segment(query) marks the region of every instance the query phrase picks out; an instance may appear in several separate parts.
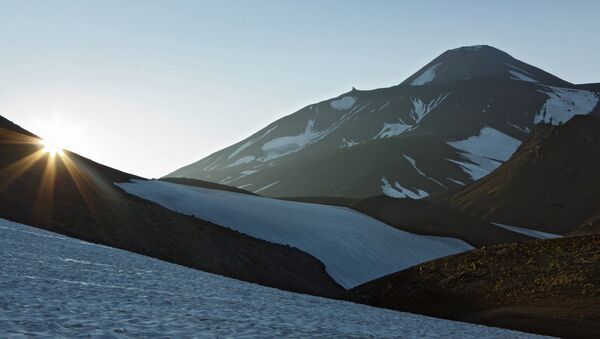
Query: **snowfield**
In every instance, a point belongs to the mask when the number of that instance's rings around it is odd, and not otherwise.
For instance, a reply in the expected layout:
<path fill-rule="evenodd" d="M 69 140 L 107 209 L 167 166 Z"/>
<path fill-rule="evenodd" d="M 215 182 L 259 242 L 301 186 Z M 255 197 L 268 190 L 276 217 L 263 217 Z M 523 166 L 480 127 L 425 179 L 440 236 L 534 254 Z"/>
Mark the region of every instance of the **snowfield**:
<path fill-rule="evenodd" d="M 471 176 L 473 180 L 477 180 L 485 176 L 497 168 L 515 152 L 522 142 L 497 130 L 490 127 L 483 127 L 478 134 L 463 140 L 446 142 L 447 144 L 459 150 L 465 158 L 465 161 L 448 160 L 457 164 L 463 169 L 463 171 Z"/>
<path fill-rule="evenodd" d="M 410 83 L 414 86 L 419 86 L 424 85 L 434 80 L 435 76 L 435 70 L 442 64 L 440 63 L 430 66 L 430 67 L 424 71 Z"/>
<path fill-rule="evenodd" d="M 592 92 L 585 90 L 572 89 L 548 86 L 545 86 L 547 90 L 538 90 L 549 97 L 535 117 L 533 121 L 537 124 L 542 122 L 557 125 L 567 121 L 576 115 L 585 115 L 591 113 L 598 103 L 600 98 L 597 93 Z"/>
<path fill-rule="evenodd" d="M 532 338 L 536 336 L 513 331 L 445 320 L 375 308 L 357 304 L 286 292 L 191 269 L 120 250 L 92 244 L 0 219 L 0 336 L 5 337 L 235 337 L 325 337 L 329 338 L 368 337 L 487 338 Z"/>
<path fill-rule="evenodd" d="M 366 282 L 426 261 L 472 249 L 471 246 L 459 239 L 417 235 L 399 230 L 372 218 L 347 208 L 279 200 L 238 193 L 181 185 L 154 180 L 150 181 L 132 180 L 132 182 L 115 184 L 129 193 L 157 203 L 169 209 L 185 214 L 194 216 L 266 241 L 295 247 L 312 255 L 325 264 L 327 273 L 341 285 L 346 288 L 351 288 Z"/>
<path fill-rule="evenodd" d="M 331 100 L 330 105 L 333 109 L 340 110 L 347 110 L 351 108 L 355 104 L 357 100 L 355 97 L 349 96 L 345 96 L 340 99 L 336 100 Z"/>

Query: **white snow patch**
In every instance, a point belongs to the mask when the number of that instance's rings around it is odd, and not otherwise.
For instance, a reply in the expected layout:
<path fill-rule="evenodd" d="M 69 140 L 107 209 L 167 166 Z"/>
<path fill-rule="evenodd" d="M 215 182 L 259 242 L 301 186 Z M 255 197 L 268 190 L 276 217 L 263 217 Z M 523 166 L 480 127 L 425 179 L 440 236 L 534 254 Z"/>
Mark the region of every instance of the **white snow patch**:
<path fill-rule="evenodd" d="M 418 167 L 416 163 L 416 160 L 404 154 L 403 155 L 403 156 L 421 176 L 423 176 L 427 178 L 431 181 L 445 188 L 447 188 L 447 186 L 446 186 L 437 180 L 429 176 L 425 173 L 419 168 Z"/>
<path fill-rule="evenodd" d="M 367 337 L 388 338 L 392 337 L 463 338 L 532 338 L 536 336 L 509 330 L 439 319 L 336 300 L 288 292 L 221 276 L 104 246 L 86 245 L 80 241 L 5 220 L 0 219 L 0 236 L 0 285 L 2 289 L 0 320 L 5 337 L 74 337 L 91 335 L 101 337 L 147 337 L 149 333 L 169 337 L 210 337 L 227 338 L 248 337 L 265 338 L 269 337 L 318 338 Z M 59 259 L 67 257 L 82 262 L 99 263 L 108 262 L 114 266 L 88 267 Z"/>
<path fill-rule="evenodd" d="M 355 104 L 357 100 L 355 97 L 349 96 L 345 96 L 340 99 L 331 101 L 330 104 L 333 109 L 340 110 L 347 110 L 351 108 Z"/>
<path fill-rule="evenodd" d="M 523 132 L 528 133 L 530 132 L 529 128 L 523 128 L 515 124 L 513 124 L 509 122 L 507 122 L 507 124 Z"/>
<path fill-rule="evenodd" d="M 305 131 L 295 136 L 286 136 L 273 139 L 265 143 L 262 147 L 262 151 L 266 154 L 263 161 L 273 160 L 298 151 L 303 148 L 322 135 L 322 132 L 315 131 L 314 126 L 316 120 L 312 119 L 308 121 Z"/>
<path fill-rule="evenodd" d="M 239 147 L 227 157 L 230 159 L 232 158 L 245 149 L 250 146 L 254 143 L 254 140 L 251 140 L 246 142 Z"/>
<path fill-rule="evenodd" d="M 411 128 L 412 125 L 408 125 L 400 122 L 401 123 L 384 123 L 384 125 L 380 132 L 374 137 L 374 139 L 381 138 L 387 138 L 394 137 L 400 135 L 406 131 Z"/>
<path fill-rule="evenodd" d="M 410 116 L 415 120 L 415 125 L 421 122 L 421 120 L 440 104 L 448 97 L 449 93 L 445 94 L 439 95 L 439 97 L 428 102 L 424 102 L 421 98 L 411 98 L 412 107 L 410 112 Z"/>
<path fill-rule="evenodd" d="M 411 85 L 416 86 L 424 85 L 434 80 L 435 76 L 435 70 L 442 64 L 440 63 L 431 66 L 425 70 L 417 77 L 411 82 Z"/>
<path fill-rule="evenodd" d="M 403 198 L 420 199 L 429 196 L 428 192 L 418 189 L 416 193 L 410 190 L 403 187 L 396 181 L 393 186 L 390 184 L 386 177 L 382 177 L 381 180 L 382 184 L 381 189 L 382 189 L 382 193 L 388 196 L 395 198 Z"/>
<path fill-rule="evenodd" d="M 359 142 L 354 141 L 350 139 L 351 140 L 346 140 L 346 138 L 342 138 L 342 143 L 341 148 L 350 148 L 359 144 Z"/>
<path fill-rule="evenodd" d="M 247 164 L 255 160 L 257 158 L 253 155 L 249 155 L 238 159 L 227 166 L 228 168 L 238 166 L 243 164 Z"/>
<path fill-rule="evenodd" d="M 485 46 L 483 45 L 474 45 L 472 46 L 468 46 L 462 47 L 463 50 L 470 51 L 480 51 L 481 48 Z M 458 48 L 456 49 L 460 49 L 462 48 Z"/>
<path fill-rule="evenodd" d="M 386 108 L 391 102 L 391 100 L 388 101 L 383 105 L 380 107 L 379 107 L 378 111 L 380 111 Z"/>
<path fill-rule="evenodd" d="M 466 184 L 458 180 L 451 178 L 446 178 L 446 179 L 459 185 L 463 186 Z"/>
<path fill-rule="evenodd" d="M 214 169 L 218 166 L 218 162 L 221 160 L 222 156 L 220 156 L 215 160 L 213 161 L 205 167 L 202 169 L 205 171 L 210 171 Z"/>
<path fill-rule="evenodd" d="M 486 126 L 480 130 L 479 134 L 468 138 L 464 140 L 448 142 L 446 143 L 459 150 L 466 159 L 459 161 L 446 159 L 461 166 L 465 172 L 471 176 L 474 181 L 488 174 L 501 165 L 501 163 L 509 159 L 521 143 L 520 141 L 505 134 L 495 129 Z"/>
<path fill-rule="evenodd" d="M 547 90 L 538 90 L 549 97 L 540 110 L 535 116 L 534 121 L 537 124 L 542 122 L 557 125 L 567 121 L 576 115 L 585 115 L 590 113 L 596 106 L 599 100 L 599 94 L 590 91 L 546 86 Z"/>
<path fill-rule="evenodd" d="M 247 176 L 255 173 L 259 171 L 260 170 L 245 170 L 240 173 L 240 174 L 244 176 Z"/>
<path fill-rule="evenodd" d="M 243 144 L 237 149 L 233 152 L 231 154 L 228 158 L 229 159 L 233 158 L 235 156 L 245 149 L 264 137 L 278 127 L 279 126 L 275 125 L 260 136 L 258 138 L 249 140 Z"/>
<path fill-rule="evenodd" d="M 495 225 L 508 230 L 511 231 L 529 236 L 539 239 L 550 239 L 563 237 L 560 235 L 554 234 L 535 230 L 527 228 L 513 226 L 502 224 L 496 223 L 492 223 Z"/>
<path fill-rule="evenodd" d="M 309 120 L 304 132 L 294 136 L 287 136 L 276 138 L 265 143 L 262 147 L 265 156 L 256 160 L 263 162 L 267 162 L 299 151 L 310 144 L 318 141 L 324 138 L 343 124 L 356 115 L 369 105 L 369 103 L 356 106 L 349 111 L 343 114 L 340 118 L 325 129 L 317 132 L 314 127 L 315 121 L 314 119 Z"/>
<path fill-rule="evenodd" d="M 402 134 L 408 130 L 414 129 L 422 120 L 427 115 L 447 98 L 450 93 L 441 95 L 437 98 L 425 103 L 421 98 L 410 98 L 412 105 L 409 115 L 415 122 L 411 124 L 408 124 L 401 120 L 397 123 L 384 123 L 383 127 L 380 131 L 373 139 L 382 138 L 388 138 L 397 136 Z"/>
<path fill-rule="evenodd" d="M 254 193 L 258 193 L 267 189 L 279 183 L 279 181 L 277 181 L 272 183 L 271 183 L 260 188 L 254 191 Z"/>
<path fill-rule="evenodd" d="M 523 81 L 530 82 L 538 82 L 538 81 L 520 72 L 516 71 L 509 70 L 508 72 L 512 75 L 510 79 Z"/>
<path fill-rule="evenodd" d="M 470 245 L 458 239 L 417 235 L 401 231 L 349 208 L 293 202 L 196 187 L 173 184 L 169 182 L 133 180 L 133 182 L 116 184 L 127 192 L 152 201 L 177 212 L 195 216 L 264 240 L 280 244 L 293 246 L 314 256 L 323 262 L 328 273 L 339 283 L 347 289 L 390 273 L 439 257 L 472 249 Z"/>

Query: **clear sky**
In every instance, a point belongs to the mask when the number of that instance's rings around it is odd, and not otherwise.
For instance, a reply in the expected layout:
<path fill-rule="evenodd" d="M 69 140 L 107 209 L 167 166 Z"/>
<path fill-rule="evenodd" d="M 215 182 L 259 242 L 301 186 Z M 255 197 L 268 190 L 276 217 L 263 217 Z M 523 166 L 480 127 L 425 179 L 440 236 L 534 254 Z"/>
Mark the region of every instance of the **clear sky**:
<path fill-rule="evenodd" d="M 362 89 L 392 86 L 400 82 L 445 50 L 465 45 L 488 44 L 574 83 L 600 82 L 600 1 L 349 1 L 274 0 L 270 1 L 124 1 L 12 1 L 0 0 L 0 114 L 43 136 L 58 134 L 68 149 L 113 167 L 147 177 L 159 177 L 246 137 L 274 120 L 311 103 L 336 96 L 355 87 Z"/>

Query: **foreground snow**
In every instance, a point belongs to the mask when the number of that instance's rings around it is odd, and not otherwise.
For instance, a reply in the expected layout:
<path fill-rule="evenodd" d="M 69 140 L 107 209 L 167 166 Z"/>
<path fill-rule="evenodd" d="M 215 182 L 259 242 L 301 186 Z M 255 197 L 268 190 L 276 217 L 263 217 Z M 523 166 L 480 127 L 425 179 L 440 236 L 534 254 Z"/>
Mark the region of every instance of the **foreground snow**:
<path fill-rule="evenodd" d="M 325 264 L 327 273 L 341 285 L 347 289 L 366 282 L 426 261 L 472 249 L 470 245 L 459 239 L 416 235 L 393 228 L 386 224 L 350 209 L 339 207 L 286 201 L 224 191 L 174 184 L 155 180 L 149 181 L 134 180 L 130 183 L 122 183 L 116 184 L 129 193 L 155 202 L 174 211 L 195 216 L 222 226 L 228 227 L 257 238 L 280 244 L 293 246 L 312 255 Z"/>
<path fill-rule="evenodd" d="M 64 337 L 87 336 L 142 337 L 319 337 L 394 337 L 463 338 L 534 337 L 523 333 L 374 308 L 366 306 L 287 292 L 235 280 L 171 264 L 123 251 L 91 244 L 0 219 L 0 337 Z"/>

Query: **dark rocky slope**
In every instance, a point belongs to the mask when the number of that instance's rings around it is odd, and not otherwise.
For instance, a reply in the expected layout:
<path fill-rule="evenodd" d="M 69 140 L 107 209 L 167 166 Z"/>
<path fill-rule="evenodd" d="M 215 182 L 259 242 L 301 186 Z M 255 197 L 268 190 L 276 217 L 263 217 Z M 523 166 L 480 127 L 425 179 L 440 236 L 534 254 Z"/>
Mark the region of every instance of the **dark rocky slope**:
<path fill-rule="evenodd" d="M 464 188 L 444 193 L 428 198 L 433 201 L 489 221 L 530 228 L 557 234 L 592 232 L 600 229 L 600 117 L 592 116 L 577 116 L 560 126 L 544 125 L 539 127 L 507 162 L 488 176 Z"/>
<path fill-rule="evenodd" d="M 429 262 L 376 280 L 352 289 L 348 296 L 350 300 L 375 306 L 445 318 L 556 336 L 590 338 L 600 336 L 600 234 L 547 240 L 540 240 L 487 247 Z"/>

